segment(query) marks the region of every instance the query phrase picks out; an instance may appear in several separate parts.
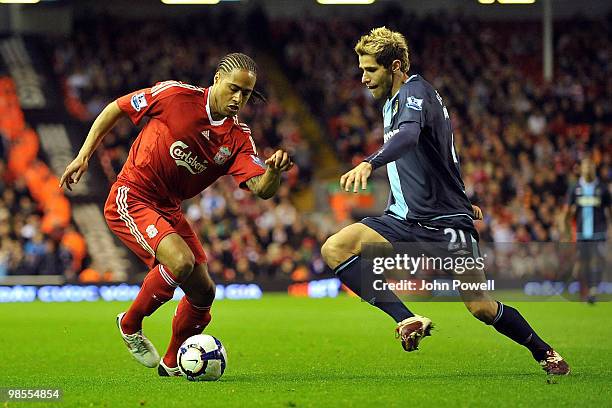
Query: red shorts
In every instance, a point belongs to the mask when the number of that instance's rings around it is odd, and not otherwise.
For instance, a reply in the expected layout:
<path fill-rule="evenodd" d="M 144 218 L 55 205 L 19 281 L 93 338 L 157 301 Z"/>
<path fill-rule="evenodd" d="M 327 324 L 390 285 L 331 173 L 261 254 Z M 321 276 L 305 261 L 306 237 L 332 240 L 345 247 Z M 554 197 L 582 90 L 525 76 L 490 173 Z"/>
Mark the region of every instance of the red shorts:
<path fill-rule="evenodd" d="M 136 193 L 130 192 L 130 188 L 120 183 L 115 183 L 111 188 L 104 210 L 106 221 L 111 231 L 145 263 L 149 268 L 153 268 L 157 262 L 155 255 L 158 246 L 162 239 L 169 234 L 176 233 L 180 235 L 194 254 L 196 265 L 206 263 L 207 258 L 199 239 L 187 221 L 179 208 L 169 213 L 158 211 L 149 203 L 139 198 Z"/>

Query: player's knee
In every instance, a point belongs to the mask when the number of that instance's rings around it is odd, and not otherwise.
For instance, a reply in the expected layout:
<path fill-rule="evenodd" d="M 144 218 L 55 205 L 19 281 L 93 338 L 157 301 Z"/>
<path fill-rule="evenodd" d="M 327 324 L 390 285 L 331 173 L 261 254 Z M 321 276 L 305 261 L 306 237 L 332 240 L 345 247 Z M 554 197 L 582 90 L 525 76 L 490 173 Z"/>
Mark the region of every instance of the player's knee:
<path fill-rule="evenodd" d="M 172 264 L 168 265 L 179 281 L 183 281 L 189 277 L 194 268 L 195 264 L 195 259 L 194 255 L 190 252 L 179 252 L 173 257 Z"/>
<path fill-rule="evenodd" d="M 335 250 L 334 235 L 332 235 L 324 242 L 321 248 L 321 254 L 325 262 L 332 268 L 331 261 L 334 255 Z"/>
<path fill-rule="evenodd" d="M 330 241 L 332 237 L 329 237 L 323 244 L 321 248 L 321 254 L 324 261 L 329 265 L 329 261 L 332 253 L 332 249 L 331 247 L 332 245 Z"/>
<path fill-rule="evenodd" d="M 326 263 L 330 268 L 334 269 L 342 262 L 352 255 L 351 246 L 347 244 L 336 234 L 329 237 L 321 247 L 321 253 L 323 258 Z"/>

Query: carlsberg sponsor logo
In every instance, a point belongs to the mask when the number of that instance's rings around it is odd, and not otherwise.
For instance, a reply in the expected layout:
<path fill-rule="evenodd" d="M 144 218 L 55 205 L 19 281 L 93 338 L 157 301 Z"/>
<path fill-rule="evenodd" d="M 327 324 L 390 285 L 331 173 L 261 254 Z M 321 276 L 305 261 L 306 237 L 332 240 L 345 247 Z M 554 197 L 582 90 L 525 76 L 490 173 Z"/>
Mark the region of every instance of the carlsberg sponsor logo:
<path fill-rule="evenodd" d="M 171 157 L 176 161 L 177 166 L 181 166 L 186 168 L 190 173 L 194 174 L 198 174 L 205 170 L 208 162 L 204 160 L 199 161 L 197 155 L 193 155 L 193 153 L 189 150 L 189 146 L 181 141 L 176 141 L 171 145 L 170 149 L 170 153 Z"/>

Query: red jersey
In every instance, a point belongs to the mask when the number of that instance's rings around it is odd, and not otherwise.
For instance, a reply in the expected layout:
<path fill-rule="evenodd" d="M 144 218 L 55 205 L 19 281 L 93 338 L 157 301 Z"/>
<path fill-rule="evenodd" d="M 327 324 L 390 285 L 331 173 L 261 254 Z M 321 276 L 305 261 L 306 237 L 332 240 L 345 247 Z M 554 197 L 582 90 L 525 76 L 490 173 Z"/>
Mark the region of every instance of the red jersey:
<path fill-rule="evenodd" d="M 223 175 L 231 175 L 243 189 L 246 180 L 264 173 L 267 166 L 256 156 L 256 149 L 247 126 L 238 122 L 236 116 L 217 121 L 212 120 L 209 101 L 209 88 L 202 88 L 176 81 L 165 81 L 148 88 L 131 93 L 117 99 L 120 109 L 128 114 L 134 124 L 138 124 L 145 115 L 151 118 L 132 145 L 127 160 L 118 176 L 118 181 L 131 187 L 132 191 L 156 206 L 167 208 L 178 208 L 182 201 L 198 194 Z"/>

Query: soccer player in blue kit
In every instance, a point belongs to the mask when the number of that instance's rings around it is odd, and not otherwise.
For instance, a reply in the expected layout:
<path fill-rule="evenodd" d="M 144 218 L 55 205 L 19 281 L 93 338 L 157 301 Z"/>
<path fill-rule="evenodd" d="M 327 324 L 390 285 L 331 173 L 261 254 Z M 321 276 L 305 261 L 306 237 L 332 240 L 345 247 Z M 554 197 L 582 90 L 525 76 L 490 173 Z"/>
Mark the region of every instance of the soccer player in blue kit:
<path fill-rule="evenodd" d="M 606 267 L 606 259 L 605 255 L 608 223 L 612 220 L 612 199 L 606 184 L 597 178 L 595 164 L 590 157 L 585 157 L 580 163 L 580 177 L 577 183 L 571 186 L 568 195 L 568 201 L 564 209 L 566 221 L 566 231 L 570 232 L 569 221 L 575 217 L 576 223 L 576 235 L 578 258 L 575 267 L 581 286 L 581 294 L 584 300 L 591 304 L 595 303 L 599 283 L 601 282 L 603 273 Z"/>
<path fill-rule="evenodd" d="M 388 207 L 380 217 L 369 217 L 346 227 L 330 237 L 322 246 L 322 254 L 326 262 L 344 284 L 363 299 L 391 316 L 397 322 L 396 333 L 406 351 L 415 351 L 424 337 L 430 335 L 432 323 L 429 318 L 413 314 L 391 290 L 375 288 L 374 281 L 381 278 L 372 271 L 361 267 L 362 243 L 390 244 L 399 242 L 460 244 L 455 246 L 447 245 L 449 253 L 455 248 L 463 253 L 478 254 L 478 237 L 473 220 L 483 218 L 480 209 L 469 202 L 461 176 L 459 160 L 454 145 L 452 128 L 448 112 L 440 95 L 424 78 L 417 74 L 409 75 L 409 53 L 406 41 L 402 34 L 380 27 L 361 37 L 354 49 L 359 57 L 359 68 L 363 71 L 362 81 L 376 100 L 383 101 L 384 143 L 380 149 L 341 177 L 340 183 L 343 190 L 356 192 L 367 187 L 367 181 L 374 170 L 386 165 L 391 189 Z M 517 310 L 492 299 L 486 291 L 471 291 L 470 295 L 462 297 L 468 309 L 475 317 L 531 351 L 534 358 L 548 374 L 564 375 L 570 372 L 568 364 L 553 348 L 541 339 Z"/>

